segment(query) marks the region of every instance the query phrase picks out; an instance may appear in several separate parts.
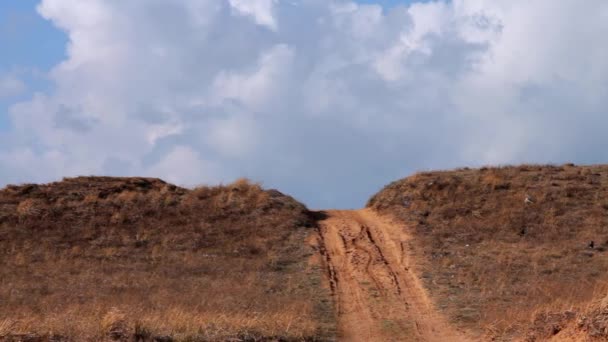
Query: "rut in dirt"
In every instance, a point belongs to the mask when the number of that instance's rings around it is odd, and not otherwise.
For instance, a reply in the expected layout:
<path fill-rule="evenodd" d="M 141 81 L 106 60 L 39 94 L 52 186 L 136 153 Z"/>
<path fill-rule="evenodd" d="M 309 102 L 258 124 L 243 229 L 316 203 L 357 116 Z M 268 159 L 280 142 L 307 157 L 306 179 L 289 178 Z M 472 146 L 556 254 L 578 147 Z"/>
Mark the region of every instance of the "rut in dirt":
<path fill-rule="evenodd" d="M 346 341 L 466 341 L 464 334 L 450 326 L 434 308 L 419 279 L 410 268 L 410 256 L 408 250 L 408 242 L 410 238 L 403 226 L 395 224 L 369 209 L 354 211 L 330 211 L 319 213 L 323 217 L 319 222 L 322 248 L 327 266 L 327 273 L 337 307 L 340 339 Z"/>

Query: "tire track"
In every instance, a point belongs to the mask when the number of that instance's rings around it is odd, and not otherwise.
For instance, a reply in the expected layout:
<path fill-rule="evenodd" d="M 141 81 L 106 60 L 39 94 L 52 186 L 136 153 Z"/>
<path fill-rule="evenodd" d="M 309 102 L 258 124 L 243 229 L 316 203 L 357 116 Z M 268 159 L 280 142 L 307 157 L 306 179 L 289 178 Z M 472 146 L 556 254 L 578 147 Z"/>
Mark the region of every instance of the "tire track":
<path fill-rule="evenodd" d="M 356 211 L 332 211 L 324 212 L 324 217 L 319 223 L 323 252 L 326 260 L 329 280 L 338 310 L 340 335 L 343 341 L 466 341 L 465 336 L 448 325 L 443 318 L 434 308 L 418 278 L 411 270 L 407 241 L 409 237 L 403 227 L 393 224 L 368 209 Z"/>

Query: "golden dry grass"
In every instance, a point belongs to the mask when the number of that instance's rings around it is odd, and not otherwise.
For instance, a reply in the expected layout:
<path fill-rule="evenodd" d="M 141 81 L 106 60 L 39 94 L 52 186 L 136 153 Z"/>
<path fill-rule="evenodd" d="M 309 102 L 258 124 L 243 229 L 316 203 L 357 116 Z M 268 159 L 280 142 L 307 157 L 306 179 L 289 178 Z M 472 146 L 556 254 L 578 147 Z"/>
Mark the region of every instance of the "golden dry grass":
<path fill-rule="evenodd" d="M 177 187 L 156 179 L 128 178 L 77 177 L 46 185 L 9 186 L 0 192 L 0 340 L 8 341 L 21 334 L 37 334 L 43 338 L 56 335 L 75 341 L 123 340 L 222 341 L 236 336 L 246 340 L 282 339 L 286 341 L 331 340 L 334 327 L 333 314 L 328 292 L 321 285 L 321 271 L 307 262 L 313 251 L 305 242 L 314 224 L 306 208 L 291 198 L 273 190 L 267 191 L 245 179 L 226 186 L 205 187 L 189 190 Z"/>
<path fill-rule="evenodd" d="M 392 215 L 412 228 L 415 236 L 412 248 L 420 263 L 417 267 L 438 308 L 446 312 L 454 323 L 477 332 L 486 338 L 511 339 L 522 336 L 540 322 L 546 325 L 552 320 L 542 321 L 552 313 L 575 313 L 569 319 L 586 312 L 594 301 L 605 297 L 608 275 L 608 166 L 590 166 L 578 167 L 570 164 L 562 166 L 525 165 L 514 167 L 502 167 L 419 173 L 411 177 L 392 183 L 370 199 L 368 206 Z M 549 334 L 558 333 L 560 329 L 549 329 Z"/>

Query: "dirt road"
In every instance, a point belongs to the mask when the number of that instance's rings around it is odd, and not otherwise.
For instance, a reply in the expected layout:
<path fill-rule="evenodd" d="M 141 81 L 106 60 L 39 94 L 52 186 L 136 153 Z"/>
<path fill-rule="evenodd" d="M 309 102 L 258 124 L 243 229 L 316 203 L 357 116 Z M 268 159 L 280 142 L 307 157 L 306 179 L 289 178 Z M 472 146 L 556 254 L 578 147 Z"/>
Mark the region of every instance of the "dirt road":
<path fill-rule="evenodd" d="M 322 218 L 320 222 L 321 239 L 333 293 L 336 299 L 339 320 L 340 340 L 345 341 L 466 341 L 462 334 L 449 326 L 435 310 L 419 280 L 409 267 L 410 262 L 407 244 L 409 237 L 403 227 L 392 223 L 369 209 L 354 211 L 330 211 L 318 213 Z"/>

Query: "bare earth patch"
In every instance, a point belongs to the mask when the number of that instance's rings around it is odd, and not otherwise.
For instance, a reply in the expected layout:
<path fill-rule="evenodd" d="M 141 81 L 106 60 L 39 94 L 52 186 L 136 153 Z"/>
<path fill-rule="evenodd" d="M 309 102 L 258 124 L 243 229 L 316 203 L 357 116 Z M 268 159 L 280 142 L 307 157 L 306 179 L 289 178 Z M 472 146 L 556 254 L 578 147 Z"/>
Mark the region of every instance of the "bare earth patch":
<path fill-rule="evenodd" d="M 365 209 L 358 211 L 329 211 L 317 214 L 326 216 L 320 223 L 320 230 L 323 241 L 324 251 L 329 268 L 328 272 L 337 305 L 340 336 L 344 341 L 466 341 L 464 334 L 452 328 L 434 308 L 419 280 L 410 267 L 410 254 L 407 245 L 410 238 L 403 226 L 391 222 L 379 216 L 372 210 Z"/>

